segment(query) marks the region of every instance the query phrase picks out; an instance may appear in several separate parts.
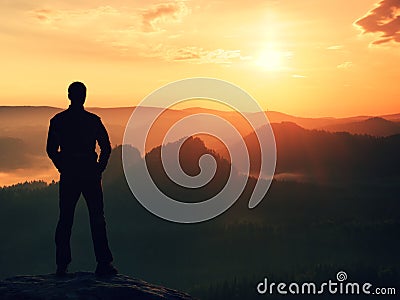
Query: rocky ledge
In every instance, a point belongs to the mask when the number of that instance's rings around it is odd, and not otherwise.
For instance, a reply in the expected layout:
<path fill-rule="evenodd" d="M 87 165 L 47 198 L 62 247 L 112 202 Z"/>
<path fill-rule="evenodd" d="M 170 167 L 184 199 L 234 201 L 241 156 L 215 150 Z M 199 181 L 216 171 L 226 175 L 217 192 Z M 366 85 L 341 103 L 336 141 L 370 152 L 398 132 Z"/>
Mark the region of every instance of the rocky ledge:
<path fill-rule="evenodd" d="M 78 272 L 63 278 L 57 278 L 54 274 L 42 275 L 17 276 L 0 281 L 0 300 L 86 300 L 107 300 L 111 299 L 124 300 L 133 300 L 137 299 L 146 300 L 157 300 L 161 299 L 166 300 L 184 300 L 195 299 L 187 294 L 171 289 L 151 284 L 142 280 L 123 275 L 118 275 L 108 278 L 96 277 L 93 273 L 83 272 Z"/>

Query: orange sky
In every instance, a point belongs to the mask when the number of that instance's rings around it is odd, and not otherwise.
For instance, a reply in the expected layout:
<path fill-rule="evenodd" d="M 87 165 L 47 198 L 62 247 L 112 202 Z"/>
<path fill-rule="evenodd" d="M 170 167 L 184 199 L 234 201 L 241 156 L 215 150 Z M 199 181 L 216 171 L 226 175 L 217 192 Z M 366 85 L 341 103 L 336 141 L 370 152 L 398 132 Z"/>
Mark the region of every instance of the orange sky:
<path fill-rule="evenodd" d="M 311 0 L 293 1 L 287 0 L 275 1 L 207 1 L 203 0 L 181 1 L 138 1 L 118 0 L 107 3 L 101 0 L 88 1 L 66 0 L 61 1 L 41 0 L 7 0 L 0 3 L 0 63 L 2 70 L 0 105 L 45 105 L 61 107 L 68 105 L 65 92 L 70 81 L 81 80 L 88 85 L 88 106 L 133 106 L 153 90 L 168 82 L 194 76 L 210 76 L 230 81 L 245 89 L 256 98 L 263 108 L 304 116 L 344 116 L 365 114 L 374 115 L 400 112 L 398 81 L 400 77 L 400 27 L 399 22 L 400 4 L 398 0 L 345 0 L 331 1 Z"/>

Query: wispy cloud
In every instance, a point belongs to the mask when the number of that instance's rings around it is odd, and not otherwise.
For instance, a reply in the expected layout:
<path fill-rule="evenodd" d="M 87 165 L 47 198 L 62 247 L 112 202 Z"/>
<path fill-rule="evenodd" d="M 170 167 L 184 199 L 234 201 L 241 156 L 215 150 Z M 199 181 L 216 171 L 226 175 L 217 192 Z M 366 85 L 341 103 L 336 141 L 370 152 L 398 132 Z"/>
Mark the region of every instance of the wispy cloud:
<path fill-rule="evenodd" d="M 155 5 L 143 11 L 141 15 L 142 19 L 143 29 L 145 32 L 158 31 L 162 30 L 162 25 L 170 23 L 181 23 L 184 17 L 190 14 L 190 10 L 184 2 L 180 1 L 181 2 L 176 2 L 162 3 Z"/>
<path fill-rule="evenodd" d="M 344 48 L 344 46 L 342 45 L 333 45 L 326 48 L 328 50 L 340 50 Z"/>
<path fill-rule="evenodd" d="M 71 10 L 51 9 L 44 8 L 31 11 L 30 14 L 39 21 L 43 23 L 51 25 L 55 28 L 63 29 L 73 27 L 81 27 L 85 25 L 90 25 L 98 21 L 105 21 L 105 19 L 116 18 L 120 17 L 121 15 L 118 10 L 110 6 L 100 6 L 100 7 L 88 9 Z"/>
<path fill-rule="evenodd" d="M 340 69 L 348 69 L 352 67 L 353 65 L 354 64 L 350 61 L 345 61 L 347 62 L 343 62 L 342 64 L 337 65 L 337 68 Z"/>
<path fill-rule="evenodd" d="M 306 78 L 308 77 L 304 75 L 294 74 L 290 76 L 293 78 L 302 79 L 304 78 Z"/>
<path fill-rule="evenodd" d="M 97 44 L 104 49 L 108 49 L 111 54 L 119 57 L 130 58 L 153 58 L 168 62 L 184 62 L 196 64 L 230 64 L 250 58 L 241 55 L 241 49 L 225 49 L 221 47 L 208 47 L 200 42 L 194 44 L 184 37 L 189 33 L 182 25 L 187 17 L 192 11 L 187 2 L 183 1 L 171 1 L 155 4 L 150 4 L 146 7 L 128 9 L 111 5 L 76 9 L 68 9 L 42 8 L 31 10 L 29 14 L 34 25 L 44 32 L 54 34 L 55 38 L 65 37 L 81 39 L 76 45 L 80 47 L 87 47 L 84 52 L 91 53 Z M 81 43 L 82 39 L 91 43 Z"/>
<path fill-rule="evenodd" d="M 241 56 L 241 50 L 229 50 L 219 49 L 209 50 L 199 47 L 192 46 L 184 47 L 176 47 L 174 46 L 160 44 L 150 49 L 146 49 L 146 52 L 141 54 L 150 57 L 157 57 L 161 58 L 166 61 L 181 61 L 193 63 L 198 64 L 205 64 L 209 63 L 218 64 L 229 64 L 240 60 L 244 60 L 247 58 Z"/>
<path fill-rule="evenodd" d="M 392 41 L 396 42 L 400 42 L 400 0 L 383 0 L 376 4 L 375 8 L 371 9 L 366 15 L 356 21 L 355 25 L 359 26 L 364 33 L 378 33 L 380 36 L 371 43 L 377 45 L 387 43 Z"/>
<path fill-rule="evenodd" d="M 88 36 L 106 32 L 114 35 L 126 35 L 127 32 L 134 33 L 148 33 L 164 31 L 168 25 L 183 22 L 184 17 L 190 13 L 190 9 L 183 1 L 177 1 L 151 5 L 147 8 L 133 8 L 127 9 L 126 7 L 120 8 L 109 5 L 83 9 L 56 9 L 42 8 L 29 11 L 29 15 L 38 22 L 51 28 L 65 31 L 78 28 L 82 31 L 88 30 Z M 175 32 L 169 35 L 177 36 Z"/>
<path fill-rule="evenodd" d="M 201 64 L 207 63 L 224 64 L 229 64 L 236 60 L 243 59 L 239 50 L 209 49 L 198 46 L 185 46 L 183 41 L 175 42 L 182 37 L 181 33 L 176 31 L 166 32 L 165 28 L 172 24 L 183 22 L 184 17 L 188 15 L 191 11 L 183 1 L 154 4 L 147 8 L 128 12 L 109 6 L 101 6 L 96 8 L 71 10 L 59 10 L 43 8 L 34 10 L 30 12 L 31 17 L 44 27 L 57 32 L 74 33 L 78 29 L 94 42 L 111 47 L 121 55 L 130 55 L 149 58 L 155 58 L 169 62 L 180 61 Z M 154 43 L 154 33 L 158 34 L 160 39 L 165 39 L 163 43 Z"/>

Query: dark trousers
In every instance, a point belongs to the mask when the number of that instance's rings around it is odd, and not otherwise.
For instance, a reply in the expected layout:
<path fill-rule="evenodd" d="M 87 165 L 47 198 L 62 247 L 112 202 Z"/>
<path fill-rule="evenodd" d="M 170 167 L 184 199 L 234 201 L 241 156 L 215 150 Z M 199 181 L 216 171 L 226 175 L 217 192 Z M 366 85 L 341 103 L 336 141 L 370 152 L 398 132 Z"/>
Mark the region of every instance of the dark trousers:
<path fill-rule="evenodd" d="M 106 230 L 106 224 L 104 214 L 103 195 L 101 182 L 101 178 L 80 179 L 74 178 L 70 178 L 61 176 L 59 187 L 59 207 L 60 213 L 55 235 L 56 251 L 56 261 L 57 265 L 68 265 L 71 261 L 71 256 L 70 239 L 76 205 L 82 192 L 88 208 L 90 221 L 91 231 L 96 259 L 98 263 L 107 263 L 112 262 L 113 258 L 109 248 Z"/>

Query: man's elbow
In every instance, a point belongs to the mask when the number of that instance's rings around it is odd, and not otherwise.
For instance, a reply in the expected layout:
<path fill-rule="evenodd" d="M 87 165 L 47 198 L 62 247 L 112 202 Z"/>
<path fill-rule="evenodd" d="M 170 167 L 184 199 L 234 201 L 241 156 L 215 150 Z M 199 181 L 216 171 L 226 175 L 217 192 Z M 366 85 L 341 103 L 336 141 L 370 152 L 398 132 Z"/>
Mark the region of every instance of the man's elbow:
<path fill-rule="evenodd" d="M 104 143 L 102 147 L 101 146 L 101 151 L 102 155 L 107 156 L 105 157 L 109 157 L 111 153 L 112 149 L 111 145 L 108 141 L 108 143 Z"/>
<path fill-rule="evenodd" d="M 55 151 L 51 149 L 51 146 L 50 148 L 48 144 L 46 147 L 46 151 L 47 155 L 50 159 L 53 159 L 55 156 Z"/>
<path fill-rule="evenodd" d="M 112 148 L 110 143 L 108 143 L 105 150 L 107 156 L 110 156 L 112 151 Z"/>

